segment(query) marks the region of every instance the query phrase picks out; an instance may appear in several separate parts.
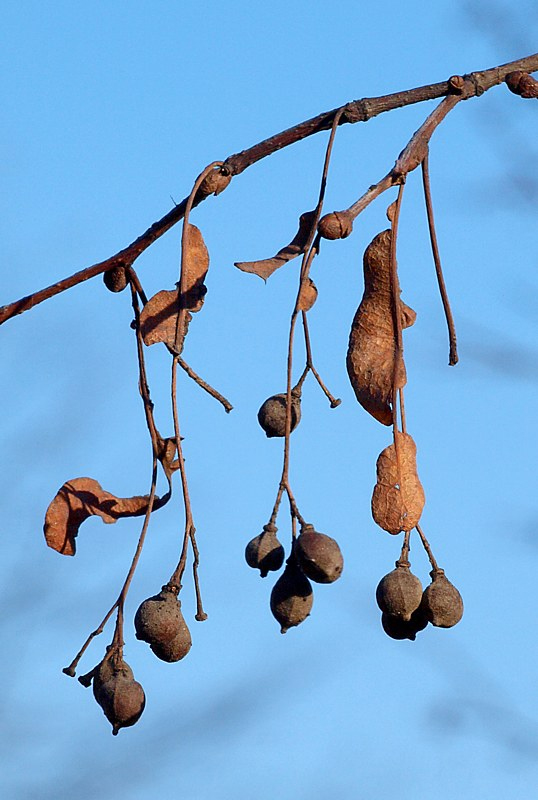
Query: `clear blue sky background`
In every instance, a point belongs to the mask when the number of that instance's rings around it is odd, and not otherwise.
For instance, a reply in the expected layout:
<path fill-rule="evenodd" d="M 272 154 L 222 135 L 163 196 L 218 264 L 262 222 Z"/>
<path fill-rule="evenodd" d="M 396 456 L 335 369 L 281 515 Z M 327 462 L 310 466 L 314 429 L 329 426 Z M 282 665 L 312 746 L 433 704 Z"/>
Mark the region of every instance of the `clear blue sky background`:
<path fill-rule="evenodd" d="M 60 673 L 117 595 L 137 540 L 138 521 L 85 522 L 74 560 L 46 550 L 41 532 L 45 508 L 64 480 L 87 474 L 118 495 L 145 493 L 150 479 L 150 453 L 140 404 L 129 298 L 106 292 L 99 277 L 3 325 L 0 338 L 3 446 L 1 472 L 2 796 L 15 800 L 140 800 L 176 796 L 193 800 L 348 800 L 476 798 L 533 797 L 538 779 L 538 716 L 535 587 L 538 557 L 535 400 L 538 377 L 536 215 L 538 195 L 537 105 L 498 88 L 457 108 L 433 136 L 431 170 L 440 244 L 459 334 L 461 364 L 447 368 L 447 341 L 429 248 L 418 172 L 409 179 L 402 214 L 399 259 L 404 299 L 419 312 L 416 325 L 406 333 L 408 426 L 418 445 L 419 469 L 428 500 L 422 521 L 439 561 L 465 597 L 465 619 L 452 631 L 429 628 L 414 643 L 389 640 L 381 629 L 374 588 L 398 557 L 400 541 L 377 530 L 369 511 L 377 455 L 391 437 L 357 406 L 344 369 L 349 326 L 362 292 L 362 251 L 385 223 L 386 195 L 366 211 L 348 240 L 325 245 L 312 273 L 321 295 L 310 315 L 315 364 L 343 405 L 331 411 L 313 382 L 306 384 L 302 423 L 292 437 L 292 484 L 303 515 L 341 543 L 346 571 L 336 585 L 316 587 L 312 617 L 283 637 L 267 606 L 273 578 L 262 581 L 243 562 L 243 549 L 270 514 L 281 467 L 281 441 L 266 439 L 256 423 L 256 410 L 267 396 L 284 389 L 287 327 L 298 273 L 295 262 L 266 283 L 236 270 L 232 262 L 270 256 L 294 234 L 298 215 L 314 205 L 327 135 L 319 135 L 258 164 L 193 213 L 193 221 L 203 229 L 212 259 L 205 307 L 192 324 L 186 351 L 192 366 L 230 398 L 236 409 L 228 416 L 193 384 L 181 379 L 181 415 L 202 564 L 201 575 L 208 622 L 196 624 L 191 586 L 182 592 L 194 643 L 188 658 L 173 666 L 156 661 L 127 625 L 126 657 L 146 690 L 148 705 L 139 724 L 115 737 L 90 692 Z M 117 252 L 185 195 L 202 167 L 310 116 L 357 98 L 404 89 L 499 64 L 536 51 L 536 3 L 472 2 L 405 3 L 209 2 L 36 3 L 3 3 L 1 33 L 2 304 L 11 301 Z M 325 209 L 345 208 L 383 175 L 433 105 L 407 108 L 338 131 Z M 127 615 L 167 580 L 177 560 L 183 520 L 179 492 L 168 508 L 156 514 L 128 602 Z M 177 281 L 180 230 L 176 227 L 139 259 L 138 271 L 149 295 Z M 147 354 L 159 425 L 170 435 L 167 354 L 154 347 Z M 95 641 L 81 666 L 89 670 L 100 658 L 113 628 Z M 429 567 L 417 543 L 412 552 L 413 567 L 425 583 Z M 285 509 L 280 526 L 284 542 L 289 534 Z"/>

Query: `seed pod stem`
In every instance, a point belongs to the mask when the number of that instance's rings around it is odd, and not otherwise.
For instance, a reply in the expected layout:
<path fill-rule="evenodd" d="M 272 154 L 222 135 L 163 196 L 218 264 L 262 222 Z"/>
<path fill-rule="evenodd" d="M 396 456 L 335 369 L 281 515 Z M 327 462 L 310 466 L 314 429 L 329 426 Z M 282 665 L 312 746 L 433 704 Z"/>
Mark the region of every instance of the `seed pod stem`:
<path fill-rule="evenodd" d="M 420 537 L 423 546 L 427 554 L 433 570 L 438 570 L 439 568 L 430 546 L 428 541 L 419 524 L 418 523 L 415 527 Z"/>

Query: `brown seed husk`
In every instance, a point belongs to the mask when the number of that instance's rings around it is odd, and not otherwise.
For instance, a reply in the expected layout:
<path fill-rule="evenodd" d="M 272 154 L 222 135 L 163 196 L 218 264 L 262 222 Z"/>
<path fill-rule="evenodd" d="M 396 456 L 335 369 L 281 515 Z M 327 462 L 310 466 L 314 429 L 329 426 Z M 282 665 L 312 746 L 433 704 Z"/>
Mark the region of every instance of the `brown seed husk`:
<path fill-rule="evenodd" d="M 268 438 L 279 437 L 285 437 L 287 394 L 278 394 L 268 398 L 261 406 L 258 412 L 258 422 L 265 432 Z M 292 394 L 291 411 L 291 432 L 297 427 L 301 417 L 301 407 L 300 398 Z"/>
<path fill-rule="evenodd" d="M 163 589 L 159 594 L 144 601 L 137 610 L 134 621 L 137 638 L 150 644 L 151 647 L 161 647 L 167 645 L 180 636 L 186 648 L 183 656 L 187 653 L 192 643 L 189 630 L 184 620 L 181 610 L 181 603 L 174 592 Z"/>
<path fill-rule="evenodd" d="M 394 639 L 399 640 L 408 639 L 414 641 L 416 638 L 416 634 L 422 630 L 427 626 L 428 622 L 427 618 L 422 614 L 419 606 L 413 613 L 408 621 L 404 621 L 401 617 L 397 617 L 386 613 L 382 613 L 381 621 L 383 629 L 388 636 Z"/>
<path fill-rule="evenodd" d="M 99 483 L 91 478 L 82 477 L 73 479 L 64 483 L 48 507 L 45 518 L 44 531 L 47 545 L 63 555 L 74 555 L 76 551 L 76 539 L 81 523 L 92 515 L 98 515 L 106 523 L 115 523 L 120 517 L 141 516 L 147 512 L 149 496 L 136 496 L 129 498 L 119 498 L 103 490 Z M 158 502 L 154 502 L 154 508 L 158 508 Z"/>
<path fill-rule="evenodd" d="M 416 464 L 416 446 L 410 434 L 396 432 L 395 442 L 383 450 L 377 460 L 377 482 L 374 488 L 371 505 L 374 521 L 385 530 L 392 534 L 397 534 L 402 531 L 409 531 L 416 526 L 420 519 L 425 501 L 424 491 L 418 476 Z"/>
<path fill-rule="evenodd" d="M 308 277 L 301 285 L 298 301 L 298 310 L 303 311 L 309 311 L 313 306 L 316 301 L 318 295 L 318 291 L 312 279 Z"/>
<path fill-rule="evenodd" d="M 462 619 L 464 607 L 462 598 L 458 590 L 446 577 L 443 569 L 431 570 L 432 583 L 424 590 L 421 607 L 422 611 L 429 621 L 436 627 L 449 628 L 457 624 Z"/>
<path fill-rule="evenodd" d="M 150 644 L 151 650 L 159 659 L 169 663 L 175 663 L 182 659 L 187 655 L 191 648 L 192 643 L 191 636 L 186 624 L 184 624 L 183 630 L 174 638 L 166 642 L 159 642 L 155 641 Z"/>
<path fill-rule="evenodd" d="M 365 285 L 363 297 L 352 323 L 347 356 L 348 375 L 358 401 L 375 419 L 386 425 L 392 424 L 392 395 L 394 378 L 396 388 L 402 388 L 406 382 L 405 366 L 401 354 L 395 370 L 398 354 L 392 307 L 391 280 L 391 262 L 390 257 L 392 232 L 388 229 L 377 235 L 364 252 L 364 277 Z M 402 328 L 410 327 L 414 322 L 417 314 L 400 300 Z"/>
<path fill-rule="evenodd" d="M 131 669 L 127 663 L 122 659 L 118 661 L 112 657 L 104 659 L 96 670 L 93 679 L 93 690 L 94 696 L 113 728 L 112 732 L 115 736 L 121 728 L 134 725 L 140 717 L 145 707 L 145 696 L 142 686 L 135 680 Z"/>
<path fill-rule="evenodd" d="M 376 601 L 382 612 L 405 621 L 409 621 L 414 611 L 419 608 L 422 600 L 422 586 L 420 581 L 410 570 L 409 562 L 398 561 L 394 570 L 383 577 L 377 587 L 376 592 Z"/>
<path fill-rule="evenodd" d="M 120 265 L 108 270 L 103 273 L 103 281 L 106 287 L 112 292 L 117 293 L 123 291 L 126 287 L 128 282 L 126 268 Z"/>
<path fill-rule="evenodd" d="M 316 582 L 326 584 L 336 581 L 341 575 L 343 568 L 343 557 L 338 544 L 334 539 L 322 533 L 316 532 L 312 525 L 304 525 L 296 541 L 295 554 L 300 568 L 307 577 Z"/>
<path fill-rule="evenodd" d="M 304 621 L 310 613 L 313 603 L 313 593 L 311 585 L 307 578 L 293 561 L 289 561 L 283 573 L 276 583 L 271 593 L 270 604 L 272 614 L 281 626 L 281 633 L 286 633 L 288 629 L 298 625 Z"/>
<path fill-rule="evenodd" d="M 340 212 L 332 212 L 323 216 L 318 223 L 318 232 L 321 237 L 330 240 L 334 240 L 346 238 L 351 234 L 353 226 L 353 220 L 350 214 L 344 210 Z"/>
<path fill-rule="evenodd" d="M 278 571 L 281 567 L 284 561 L 285 550 L 276 535 L 277 527 L 270 523 L 265 525 L 262 533 L 251 540 L 247 545 L 245 551 L 245 558 L 247 563 L 251 568 L 260 570 L 260 577 L 266 577 L 269 571 Z"/>

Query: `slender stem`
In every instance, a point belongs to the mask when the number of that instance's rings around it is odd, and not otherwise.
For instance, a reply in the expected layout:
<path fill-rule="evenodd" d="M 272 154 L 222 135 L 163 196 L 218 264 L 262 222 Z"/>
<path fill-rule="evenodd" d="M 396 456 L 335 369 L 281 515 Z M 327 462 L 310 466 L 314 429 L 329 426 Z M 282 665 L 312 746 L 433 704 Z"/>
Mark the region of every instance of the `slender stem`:
<path fill-rule="evenodd" d="M 399 560 L 399 561 L 404 562 L 409 562 L 410 538 L 410 531 L 404 531 L 404 539 Z"/>
<path fill-rule="evenodd" d="M 391 270 L 390 277 L 392 309 L 395 345 L 392 387 L 392 404 L 393 424 L 395 439 L 398 428 L 397 418 L 398 398 L 398 384 L 401 379 L 404 366 L 400 290 L 397 267 L 396 250 L 399 218 L 402 198 L 405 184 L 401 183 L 399 187 L 397 199 L 389 208 L 389 217 L 391 224 L 391 234 L 390 257 Z"/>
<path fill-rule="evenodd" d="M 302 311 L 302 317 L 306 354 L 306 364 L 305 373 L 311 371 L 318 383 L 320 387 L 330 402 L 331 408 L 335 408 L 341 404 L 341 400 L 333 396 L 322 380 L 313 363 L 312 351 L 311 346 L 309 330 L 306 311 Z"/>
<path fill-rule="evenodd" d="M 185 362 L 183 358 L 179 357 L 178 362 L 179 366 L 185 371 L 188 376 L 204 390 L 219 402 L 222 404 L 226 412 L 229 413 L 233 408 L 230 402 L 221 394 L 209 384 L 205 381 Z"/>
<path fill-rule="evenodd" d="M 428 154 L 422 160 L 422 170 L 423 184 L 429 231 L 431 245 L 435 266 L 438 284 L 443 306 L 447 324 L 449 336 L 449 366 L 457 365 L 458 360 L 456 330 L 443 274 L 436 233 L 430 183 L 429 171 Z"/>
<path fill-rule="evenodd" d="M 419 524 L 415 526 L 419 535 L 424 548 L 427 554 L 432 567 L 435 571 L 439 569 L 438 565 L 433 555 L 433 553 L 429 544 Z"/>

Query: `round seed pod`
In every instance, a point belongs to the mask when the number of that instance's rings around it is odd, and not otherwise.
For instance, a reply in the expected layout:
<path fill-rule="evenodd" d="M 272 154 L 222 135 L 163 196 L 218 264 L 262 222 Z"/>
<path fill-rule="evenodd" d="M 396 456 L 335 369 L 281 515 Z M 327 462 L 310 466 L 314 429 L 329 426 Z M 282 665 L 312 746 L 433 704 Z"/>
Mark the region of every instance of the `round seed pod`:
<path fill-rule="evenodd" d="M 419 579 L 410 571 L 410 564 L 406 561 L 396 561 L 396 569 L 383 577 L 376 589 L 376 597 L 377 603 L 382 612 L 406 621 L 410 620 L 411 616 L 421 603 L 422 597 L 422 586 Z"/>
<path fill-rule="evenodd" d="M 143 688 L 134 678 L 131 668 L 123 659 L 117 660 L 112 657 L 101 662 L 93 677 L 93 694 L 108 720 L 112 725 L 112 732 L 115 736 L 121 728 L 133 726 L 140 718 L 145 706 L 145 696 Z"/>
<path fill-rule="evenodd" d="M 149 643 L 152 650 L 162 660 L 170 662 L 180 660 L 188 653 L 192 644 L 190 632 L 181 612 L 181 603 L 174 592 L 164 586 L 162 591 L 157 595 L 147 599 L 140 606 L 135 615 L 135 632 L 138 639 Z"/>
<path fill-rule="evenodd" d="M 231 174 L 220 169 L 215 169 L 206 176 L 200 185 L 199 190 L 200 193 L 207 196 L 212 194 L 217 195 L 224 191 L 229 184 L 232 178 Z"/>
<path fill-rule="evenodd" d="M 421 606 L 421 610 L 429 621 L 436 627 L 450 628 L 458 623 L 462 619 L 464 607 L 462 599 L 458 590 L 446 577 L 442 569 L 433 569 L 430 574 L 433 582 L 424 590 Z"/>
<path fill-rule="evenodd" d="M 321 237 L 326 239 L 333 240 L 345 238 L 351 234 L 353 226 L 353 220 L 350 214 L 344 210 L 339 212 L 334 212 L 324 215 L 320 220 L 318 224 L 318 232 Z"/>
<path fill-rule="evenodd" d="M 285 550 L 276 535 L 277 528 L 274 524 L 269 523 L 263 527 L 263 532 L 251 540 L 247 545 L 245 551 L 245 558 L 247 563 L 251 568 L 260 570 L 260 577 L 266 577 L 269 571 L 277 571 L 281 568 L 284 561 Z"/>
<path fill-rule="evenodd" d="M 302 526 L 300 534 L 296 541 L 295 554 L 300 568 L 307 577 L 318 583 L 332 583 L 340 577 L 343 569 L 343 557 L 338 544 L 334 539 L 322 533 L 316 532 L 311 524 Z"/>
<path fill-rule="evenodd" d="M 108 270 L 103 273 L 103 282 L 108 289 L 113 292 L 121 292 L 126 288 L 128 281 L 125 266 L 119 265 Z"/>
<path fill-rule="evenodd" d="M 285 436 L 287 398 L 287 394 L 276 394 L 265 400 L 258 412 L 258 420 L 260 425 L 265 432 L 268 438 Z M 294 430 L 300 421 L 301 413 L 300 396 L 292 392 L 291 415 L 291 424 L 290 431 Z"/>
<path fill-rule="evenodd" d="M 404 621 L 401 617 L 397 617 L 384 613 L 381 618 L 382 626 L 386 634 L 390 637 L 397 640 L 409 639 L 414 641 L 418 632 L 422 630 L 427 626 L 428 622 L 427 618 L 422 613 L 420 607 L 413 612 L 409 621 Z"/>
<path fill-rule="evenodd" d="M 281 633 L 286 633 L 289 628 L 296 626 L 303 622 L 310 613 L 313 603 L 313 591 L 309 581 L 294 561 L 289 561 L 283 573 L 276 583 L 271 593 L 270 604 L 271 612 L 281 626 Z"/>

